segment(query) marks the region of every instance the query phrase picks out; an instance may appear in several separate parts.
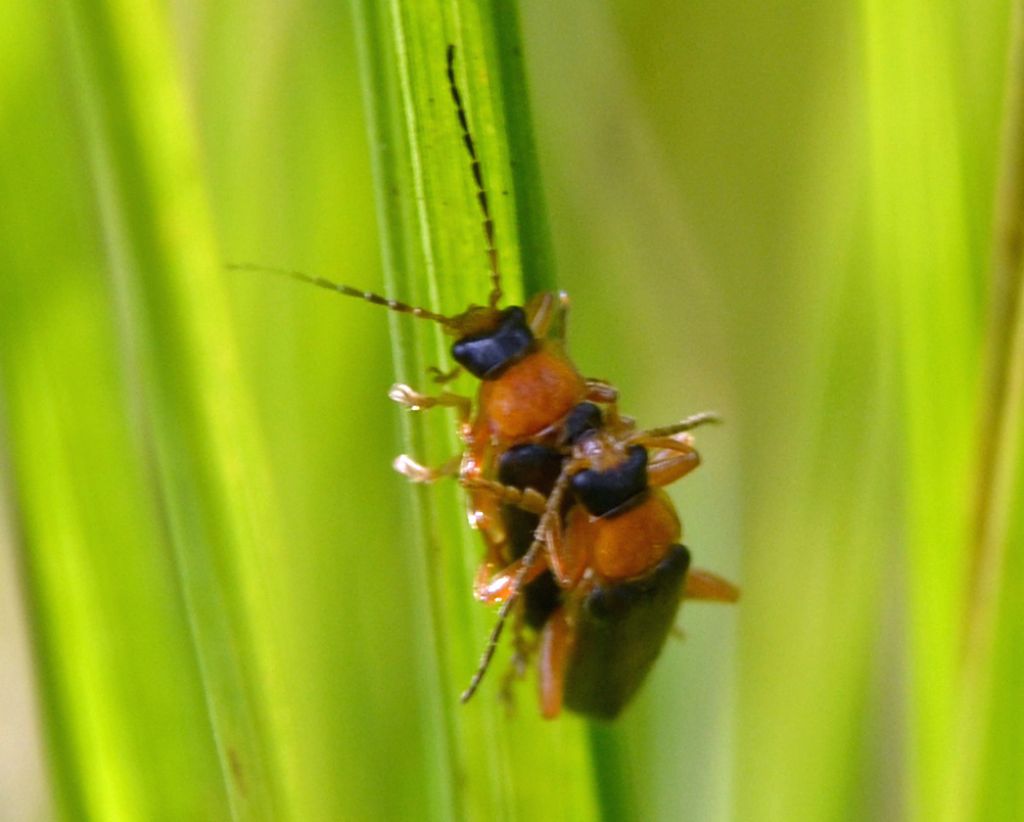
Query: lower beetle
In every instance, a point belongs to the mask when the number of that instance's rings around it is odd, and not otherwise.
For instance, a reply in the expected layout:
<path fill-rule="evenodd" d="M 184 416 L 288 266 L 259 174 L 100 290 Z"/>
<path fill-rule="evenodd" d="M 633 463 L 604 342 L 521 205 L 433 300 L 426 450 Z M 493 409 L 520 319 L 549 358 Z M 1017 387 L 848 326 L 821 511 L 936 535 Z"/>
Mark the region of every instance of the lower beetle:
<path fill-rule="evenodd" d="M 541 712 L 547 718 L 557 717 L 562 707 L 593 717 L 612 720 L 631 701 L 659 655 L 683 598 L 734 602 L 739 589 L 714 574 L 690 568 L 690 551 L 681 544 L 681 525 L 672 503 L 661 487 L 682 478 L 700 464 L 689 430 L 716 418 L 703 413 L 670 427 L 639 432 L 611 409 L 603 422 L 598 408 L 583 402 L 573 413 L 590 417 L 575 430 L 567 419 L 563 446 L 523 445 L 506 453 L 513 469 L 499 470 L 499 482 L 469 481 L 468 485 L 491 493 L 506 506 L 511 565 L 476 591 L 482 599 L 505 603 L 480 667 L 463 699 L 471 697 L 489 662 L 511 603 L 522 595 L 525 622 L 541 632 L 538 666 Z M 526 533 L 521 522 L 537 531 L 525 548 Z"/>

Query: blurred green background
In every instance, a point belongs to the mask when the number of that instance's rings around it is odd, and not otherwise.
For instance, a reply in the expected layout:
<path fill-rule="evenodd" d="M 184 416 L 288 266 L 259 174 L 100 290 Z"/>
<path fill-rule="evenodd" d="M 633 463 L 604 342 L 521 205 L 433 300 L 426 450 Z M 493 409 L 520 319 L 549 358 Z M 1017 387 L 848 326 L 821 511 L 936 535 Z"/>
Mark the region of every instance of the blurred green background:
<path fill-rule="evenodd" d="M 450 486 L 411 491 L 389 462 L 402 449 L 437 463 L 453 447 L 443 418 L 419 432 L 384 396 L 395 375 L 388 329 L 412 321 L 275 279 L 225 272 L 223 262 L 257 260 L 385 290 L 355 20 L 343 2 L 74 2 L 0 6 L 0 726 L 0 819 L 145 819 L 1024 819 L 1021 554 L 1024 329 L 1020 303 L 1021 161 L 1021 5 L 1002 0 L 720 3 L 623 0 L 520 3 L 522 45 L 559 286 L 572 294 L 571 352 L 583 372 L 617 384 L 626 410 L 648 426 L 715 408 L 728 424 L 700 435 L 704 467 L 673 490 L 697 562 L 742 584 L 738 608 L 689 607 L 639 700 L 614 727 L 537 720 L 531 678 L 509 718 L 497 700 L 497 675 L 465 709 L 455 703 L 491 617 L 450 581 L 470 576 L 479 551 Z M 445 20 L 471 40 L 503 3 L 447 3 Z M 485 171 L 493 191 L 505 186 L 500 136 L 483 129 Z M 483 259 L 475 216 L 454 204 L 451 231 Z M 515 270 L 510 210 L 499 204 L 499 245 Z M 458 274 L 478 301 L 486 291 L 483 265 Z M 373 15 L 362 7 L 364 65 L 374 61 Z M 437 295 L 410 272 L 400 297 L 429 300 Z M 422 385 L 420 355 L 398 350 L 400 368 Z M 443 53 L 420 70 L 443 92 Z M 468 172 L 455 142 L 449 174 L 462 185 Z M 460 310 L 451 290 L 441 289 L 441 309 Z"/>

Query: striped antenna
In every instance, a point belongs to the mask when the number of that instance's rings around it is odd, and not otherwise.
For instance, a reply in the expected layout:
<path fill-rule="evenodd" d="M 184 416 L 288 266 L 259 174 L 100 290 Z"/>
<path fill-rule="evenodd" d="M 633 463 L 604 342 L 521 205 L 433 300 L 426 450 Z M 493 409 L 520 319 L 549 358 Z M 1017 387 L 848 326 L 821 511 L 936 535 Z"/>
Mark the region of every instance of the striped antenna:
<path fill-rule="evenodd" d="M 668 426 L 637 432 L 628 438 L 632 441 L 646 439 L 653 439 L 670 436 L 688 431 L 705 424 L 719 424 L 723 420 L 714 412 L 700 412 L 684 419 L 677 423 Z"/>
<path fill-rule="evenodd" d="M 456 80 L 454 67 L 455 45 L 449 44 L 447 51 L 447 72 L 449 87 L 455 107 L 465 146 L 470 158 L 470 165 L 476 188 L 477 201 L 483 217 L 483 227 L 490 269 L 491 289 L 488 300 L 489 307 L 496 308 L 502 296 L 501 276 L 498 251 L 495 244 L 494 222 L 491 214 L 481 165 L 471 133 L 462 99 Z"/>
<path fill-rule="evenodd" d="M 284 269 L 249 263 L 230 264 L 226 267 L 231 270 L 268 273 L 289 278 L 385 307 L 394 311 L 433 321 L 449 328 L 455 328 L 456 325 L 452 318 L 381 296 L 372 292 L 359 290 L 344 284 L 334 282 L 318 276 L 312 276 L 299 271 Z"/>

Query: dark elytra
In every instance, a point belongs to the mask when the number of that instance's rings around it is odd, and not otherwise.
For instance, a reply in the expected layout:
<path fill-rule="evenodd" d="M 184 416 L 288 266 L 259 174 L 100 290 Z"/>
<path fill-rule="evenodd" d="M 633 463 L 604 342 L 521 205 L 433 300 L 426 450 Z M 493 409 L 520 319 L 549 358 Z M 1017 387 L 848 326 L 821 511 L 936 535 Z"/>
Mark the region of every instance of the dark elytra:
<path fill-rule="evenodd" d="M 566 668 L 564 688 L 564 705 L 575 712 L 607 720 L 614 719 L 631 700 L 654 664 L 674 623 L 690 561 L 690 553 L 685 546 L 675 544 L 661 562 L 648 574 L 640 579 L 614 585 L 598 585 L 588 595 L 578 613 L 575 625 L 575 638 Z"/>
<path fill-rule="evenodd" d="M 557 450 L 539 444 L 527 444 L 514 447 L 505 452 L 499 460 L 498 479 L 501 483 L 521 489 L 532 488 L 545 496 L 549 494 L 561 470 L 564 458 Z M 531 628 L 539 630 L 561 603 L 562 592 L 550 571 L 546 569 L 541 575 L 523 587 L 524 619 Z M 524 557 L 532 542 L 540 519 L 537 515 L 510 505 L 502 505 L 502 518 L 505 525 L 510 562 Z"/>

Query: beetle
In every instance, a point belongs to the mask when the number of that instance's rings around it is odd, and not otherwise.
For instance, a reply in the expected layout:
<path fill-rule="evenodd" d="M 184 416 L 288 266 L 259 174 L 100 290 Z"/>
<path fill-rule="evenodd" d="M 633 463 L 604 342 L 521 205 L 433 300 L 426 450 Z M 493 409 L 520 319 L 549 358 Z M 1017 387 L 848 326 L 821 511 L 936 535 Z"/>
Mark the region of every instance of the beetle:
<path fill-rule="evenodd" d="M 426 467 L 407 455 L 397 456 L 393 467 L 414 482 L 430 482 L 452 475 L 467 489 L 469 521 L 484 537 L 486 551 L 473 587 L 478 600 L 503 604 L 475 675 L 461 697 L 464 703 L 475 693 L 490 662 L 511 608 L 522 599 L 523 620 L 540 636 L 541 705 L 545 716 L 556 716 L 563 702 L 573 711 L 598 716 L 613 716 L 625 705 L 642 682 L 665 640 L 682 591 L 691 596 L 690 580 L 697 579 L 683 546 L 651 538 L 651 524 L 678 540 L 678 518 L 660 487 L 690 472 L 700 461 L 685 430 L 710 419 L 706 414 L 666 429 L 636 433 L 632 420 L 618 415 L 616 389 L 604 380 L 583 378 L 564 350 L 568 299 L 563 292 L 543 292 L 521 306 L 502 306 L 502 275 L 482 169 L 455 76 L 453 45 L 447 51 L 447 78 L 481 213 L 491 286 L 485 306 L 471 305 L 459 314 L 447 315 L 302 272 L 249 264 L 232 265 L 233 269 L 267 271 L 435 323 L 454 339 L 450 351 L 458 367 L 449 373 L 437 371 L 436 383 L 448 383 L 463 370 L 479 381 L 475 398 L 445 390 L 424 394 L 402 383 L 391 386 L 389 398 L 414 412 L 443 406 L 455 410 L 463 452 L 437 468 Z M 621 681 L 605 705 L 589 694 L 584 681 L 601 673 L 589 667 L 608 659 Z M 602 561 L 617 554 L 621 560 L 638 553 L 650 560 L 610 574 Z M 713 595 L 694 598 L 728 599 L 736 590 L 714 576 Z M 596 510 L 600 499 L 619 501 L 604 512 Z"/>
<path fill-rule="evenodd" d="M 601 411 L 594 403 L 584 402 L 572 409 L 561 427 L 546 438 L 548 445 L 537 441 L 515 445 L 503 452 L 497 460 L 497 486 L 534 495 L 534 500 L 543 506 L 543 498 L 551 492 L 565 461 L 565 449 L 585 433 L 601 425 Z M 487 516 L 483 533 L 489 551 L 478 572 L 473 591 L 479 600 L 489 603 L 495 601 L 492 576 L 496 568 L 508 566 L 525 555 L 533 541 L 539 521 L 538 514 L 520 505 L 500 501 L 496 515 Z M 513 666 L 502 693 L 510 697 L 509 685 L 514 675 L 521 675 L 533 653 L 533 645 L 524 638 L 524 629 L 538 635 L 550 617 L 562 605 L 562 591 L 550 570 L 544 569 L 534 578 L 524 583 L 520 598 L 521 606 L 516 616 Z M 485 484 L 482 491 L 472 498 L 478 501 L 500 499 Z"/>
<path fill-rule="evenodd" d="M 740 594 L 735 586 L 713 573 L 691 568 L 689 550 L 680 542 L 682 528 L 672 502 L 662 488 L 694 470 L 701 462 L 689 430 L 717 419 L 713 414 L 699 414 L 665 428 L 636 432 L 633 422 L 610 413 L 603 422 L 593 405 L 592 424 L 563 438 L 569 449 L 549 448 L 547 457 L 522 445 L 505 456 L 530 453 L 533 467 L 544 466 L 543 485 L 551 489 L 541 502 L 538 488 L 523 489 L 518 481 L 530 473 L 521 470 L 511 483 L 483 480 L 473 480 L 471 484 L 534 516 L 537 525 L 530 545 L 500 574 L 479 594 L 484 601 L 505 602 L 478 672 L 462 699 L 470 699 L 487 669 L 511 603 L 522 596 L 526 623 L 541 632 L 538 670 L 541 712 L 547 719 L 557 716 L 563 707 L 599 719 L 614 719 L 633 698 L 662 650 L 682 598 L 734 603 Z M 557 587 L 554 594 L 546 587 L 533 589 L 549 577 Z"/>
<path fill-rule="evenodd" d="M 462 369 L 480 381 L 475 398 L 445 390 L 431 396 L 402 383 L 391 386 L 389 398 L 414 412 L 442 406 L 454 409 L 458 419 L 458 433 L 465 448 L 461 454 L 438 467 L 426 467 L 407 455 L 400 455 L 394 462 L 395 469 L 415 482 L 431 482 L 446 476 L 477 478 L 488 474 L 496 457 L 509 446 L 556 432 L 566 415 L 583 400 L 613 404 L 618 392 L 605 381 L 583 377 L 567 355 L 564 343 L 568 298 L 564 292 L 541 292 L 523 306 L 500 306 L 503 294 L 499 255 L 495 241 L 494 222 L 485 187 L 482 168 L 455 76 L 453 45 L 447 49 L 447 78 L 464 146 L 467 152 L 481 216 L 491 284 L 486 306 L 471 305 L 459 314 L 446 315 L 302 272 L 246 263 L 229 266 L 234 269 L 274 273 L 438 324 L 445 333 L 455 338 L 449 350 L 458 367 L 447 373 L 438 372 L 437 383 L 452 381 Z M 486 528 L 490 508 L 485 498 L 471 498 L 469 508 L 472 527 Z"/>

